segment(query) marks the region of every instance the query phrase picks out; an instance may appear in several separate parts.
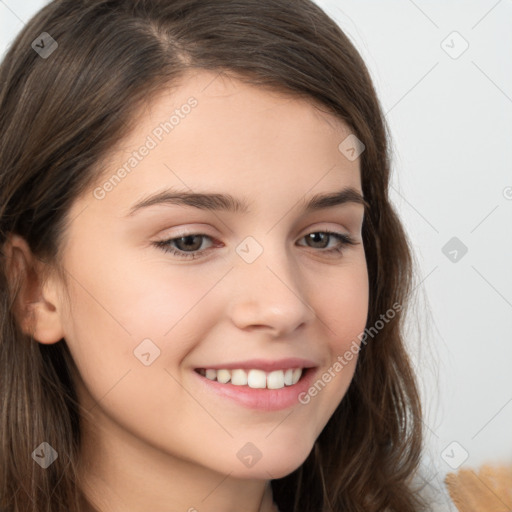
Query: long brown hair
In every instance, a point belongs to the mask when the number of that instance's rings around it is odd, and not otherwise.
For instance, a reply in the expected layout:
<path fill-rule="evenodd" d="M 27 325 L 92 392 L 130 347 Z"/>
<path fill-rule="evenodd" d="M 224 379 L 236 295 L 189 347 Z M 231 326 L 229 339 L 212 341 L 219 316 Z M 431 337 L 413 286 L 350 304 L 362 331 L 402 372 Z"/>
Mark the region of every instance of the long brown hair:
<path fill-rule="evenodd" d="M 377 331 L 361 350 L 353 381 L 304 463 L 295 472 L 272 482 L 275 501 L 283 512 L 414 511 L 424 507 L 410 482 L 418 467 L 422 441 L 420 405 L 415 381 L 403 340 L 403 321 L 412 287 L 412 258 L 406 235 L 388 197 L 390 166 L 387 125 L 365 64 L 347 36 L 312 0 L 55 0 L 38 12 L 13 41 L 0 67 L 0 240 L 2 264 L 0 274 L 0 505 L 2 512 L 80 512 L 83 498 L 77 479 L 80 456 L 80 410 L 72 381 L 73 363 L 64 340 L 50 346 L 38 343 L 19 328 L 15 313 L 17 288 L 6 268 L 5 242 L 13 232 L 25 239 L 34 255 L 59 270 L 59 252 L 71 204 L 94 183 L 110 150 L 131 131 L 140 109 L 153 95 L 177 84 L 191 68 L 230 73 L 245 82 L 306 98 L 342 119 L 365 145 L 360 162 L 363 194 L 369 204 L 362 229 L 370 286 L 368 328 Z M 60 447 L 58 459 L 44 471 L 34 462 L 30 454 L 43 442 Z M 49 38 L 40 34 L 47 33 L 59 44 L 50 55 L 39 55 L 32 43 L 42 36 L 49 51 Z M 395 315 L 383 323 L 382 316 L 392 309 Z"/>

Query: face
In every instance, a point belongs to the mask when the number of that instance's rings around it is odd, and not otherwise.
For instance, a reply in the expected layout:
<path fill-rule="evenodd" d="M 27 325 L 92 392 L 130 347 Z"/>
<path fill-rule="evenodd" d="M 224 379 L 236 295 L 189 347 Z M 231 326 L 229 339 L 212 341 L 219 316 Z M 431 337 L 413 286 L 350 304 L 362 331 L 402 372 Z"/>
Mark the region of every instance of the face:
<path fill-rule="evenodd" d="M 169 462 L 183 460 L 204 468 L 245 478 L 280 478 L 299 467 L 346 392 L 354 372 L 357 356 L 335 367 L 364 329 L 368 310 L 368 278 L 361 232 L 364 208 L 355 198 L 361 191 L 359 160 L 348 159 L 337 147 L 351 132 L 340 120 L 315 108 L 310 102 L 246 85 L 235 79 L 197 71 L 177 89 L 154 98 L 142 112 L 135 131 L 113 151 L 106 173 L 73 206 L 62 249 L 67 278 L 67 307 L 60 307 L 63 333 L 80 373 L 79 397 L 106 438 L 120 435 L 147 453 L 157 453 Z M 354 192 L 328 204 L 308 203 L 322 195 L 337 195 L 349 187 Z"/>

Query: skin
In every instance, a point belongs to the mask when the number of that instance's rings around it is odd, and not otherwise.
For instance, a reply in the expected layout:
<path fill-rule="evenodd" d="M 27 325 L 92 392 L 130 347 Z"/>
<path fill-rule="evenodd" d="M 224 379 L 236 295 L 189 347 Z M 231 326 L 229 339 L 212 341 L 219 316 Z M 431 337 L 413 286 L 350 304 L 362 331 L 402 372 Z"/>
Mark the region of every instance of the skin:
<path fill-rule="evenodd" d="M 361 204 L 348 203 L 304 215 L 300 203 L 318 193 L 335 192 L 348 185 L 361 192 L 359 160 L 349 161 L 337 148 L 351 131 L 341 120 L 316 108 L 311 102 L 245 84 L 235 79 L 199 71 L 192 74 L 178 88 L 155 97 L 142 112 L 135 131 L 113 151 L 105 173 L 94 186 L 101 186 L 175 109 L 194 96 L 199 104 L 119 183 L 100 200 L 90 190 L 77 199 L 69 213 L 62 252 L 66 283 L 54 275 L 38 287 L 26 286 L 26 295 L 34 321 L 23 320 L 38 342 L 50 344 L 65 338 L 80 374 L 77 385 L 83 411 L 83 482 L 91 501 L 103 511 L 206 512 L 269 512 L 273 510 L 267 482 L 298 469 L 346 392 L 355 370 L 356 357 L 305 406 L 298 402 L 288 409 L 270 412 L 252 410 L 202 390 L 192 370 L 198 367 L 253 358 L 276 359 L 297 356 L 316 361 L 320 377 L 364 330 L 368 311 L 368 278 L 361 232 L 364 210 Z M 163 204 L 147 207 L 128 217 L 129 209 L 138 201 L 169 186 L 182 191 L 229 193 L 250 203 L 250 213 L 199 210 L 189 206 Z M 182 259 L 154 246 L 153 242 L 182 236 L 182 232 L 205 235 L 197 259 Z M 327 255 L 321 245 L 307 244 L 306 235 L 327 230 L 349 234 L 358 244 L 345 246 L 341 253 Z M 263 247 L 263 253 L 248 265 L 234 249 L 249 235 Z M 160 356 L 147 367 L 132 352 L 147 337 L 160 348 Z M 261 459 L 249 469 L 235 455 L 249 441 L 263 453 Z M 14 237 L 12 243 L 29 266 L 32 257 L 23 240 Z M 334 237 L 326 241 L 327 249 L 340 245 Z"/>

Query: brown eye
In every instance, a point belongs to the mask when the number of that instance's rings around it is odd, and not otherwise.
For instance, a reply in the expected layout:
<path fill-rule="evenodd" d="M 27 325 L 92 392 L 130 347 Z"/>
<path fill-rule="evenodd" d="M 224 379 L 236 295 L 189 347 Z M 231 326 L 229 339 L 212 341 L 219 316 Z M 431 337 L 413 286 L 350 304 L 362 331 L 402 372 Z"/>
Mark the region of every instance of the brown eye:
<path fill-rule="evenodd" d="M 310 247 L 323 249 L 327 247 L 331 235 L 327 233 L 321 232 L 311 233 L 305 236 L 306 240 L 311 243 Z"/>
<path fill-rule="evenodd" d="M 212 239 L 207 235 L 195 233 L 191 233 L 180 237 L 176 237 L 171 239 L 154 242 L 154 245 L 166 252 L 170 253 L 178 257 L 195 259 L 208 250 L 208 248 L 204 249 L 201 249 L 202 243 L 204 239 Z"/>
<path fill-rule="evenodd" d="M 188 235 L 182 237 L 176 238 L 172 240 L 178 249 L 184 251 L 195 251 L 200 249 L 203 241 L 204 235 Z"/>
<path fill-rule="evenodd" d="M 351 245 L 355 245 L 359 242 L 355 242 L 349 235 L 335 232 L 325 231 L 317 232 L 310 233 L 304 237 L 308 246 L 312 248 L 320 249 L 320 252 L 329 254 L 334 253 L 341 253 L 346 246 Z M 333 239 L 339 243 L 333 247 L 327 249 L 329 242 Z"/>

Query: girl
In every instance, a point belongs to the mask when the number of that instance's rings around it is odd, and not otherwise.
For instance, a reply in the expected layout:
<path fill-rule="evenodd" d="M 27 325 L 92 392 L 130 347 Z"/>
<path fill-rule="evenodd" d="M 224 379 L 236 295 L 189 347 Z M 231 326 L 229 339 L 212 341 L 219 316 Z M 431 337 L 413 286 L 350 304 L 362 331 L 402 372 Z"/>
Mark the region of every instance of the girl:
<path fill-rule="evenodd" d="M 142 512 L 266 512 L 417 511 L 424 507 L 411 483 L 421 456 L 421 412 L 415 382 L 402 338 L 403 318 L 411 288 L 411 258 L 406 236 L 388 198 L 389 160 L 385 122 L 367 70 L 354 47 L 333 20 L 309 0 L 54 0 L 32 18 L 12 44 L 0 68 L 0 196 L 1 290 L 0 387 L 2 395 L 0 506 L 4 512 Z"/>

